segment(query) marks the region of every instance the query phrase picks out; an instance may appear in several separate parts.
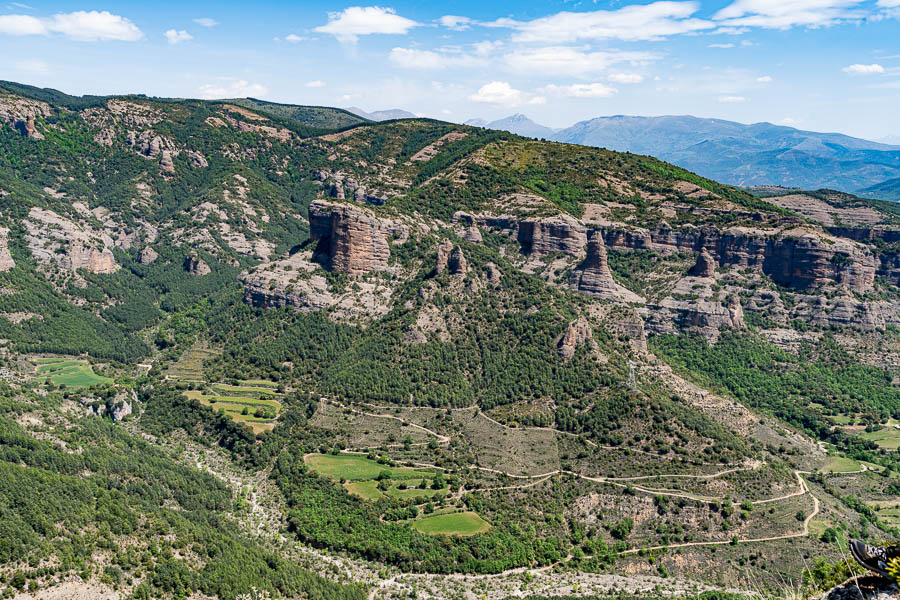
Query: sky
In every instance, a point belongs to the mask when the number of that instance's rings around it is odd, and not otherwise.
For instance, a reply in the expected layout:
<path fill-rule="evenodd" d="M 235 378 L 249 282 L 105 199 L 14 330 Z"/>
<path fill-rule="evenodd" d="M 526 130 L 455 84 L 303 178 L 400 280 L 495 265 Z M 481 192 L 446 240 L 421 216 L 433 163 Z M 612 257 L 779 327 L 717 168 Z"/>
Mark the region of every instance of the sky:
<path fill-rule="evenodd" d="M 839 132 L 870 139 L 900 136 L 900 0 L 667 0 L 632 2 L 627 0 L 569 1 L 389 1 L 376 5 L 313 1 L 199 2 L 0 2 L 0 78 L 80 94 L 142 93 L 153 96 L 214 98 L 248 96 L 284 103 L 379 109 L 401 108 L 417 114 L 457 122 L 477 117 L 492 120 L 520 112 L 546 126 L 562 128 L 596 116 L 688 114 L 751 123 L 763 121 L 817 131 Z"/>

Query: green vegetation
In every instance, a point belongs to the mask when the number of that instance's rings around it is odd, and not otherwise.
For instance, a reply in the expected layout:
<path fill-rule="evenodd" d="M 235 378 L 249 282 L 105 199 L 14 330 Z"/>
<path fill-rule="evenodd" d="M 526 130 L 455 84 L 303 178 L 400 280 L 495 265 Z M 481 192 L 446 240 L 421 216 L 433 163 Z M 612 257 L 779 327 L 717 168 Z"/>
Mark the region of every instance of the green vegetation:
<path fill-rule="evenodd" d="M 900 430 L 892 426 L 890 427 L 882 427 L 872 431 L 867 431 L 860 434 L 860 438 L 873 442 L 880 448 L 888 450 L 897 450 L 900 446 Z"/>
<path fill-rule="evenodd" d="M 335 480 L 344 479 L 354 481 L 375 479 L 384 473 L 391 479 L 407 479 L 427 477 L 433 477 L 435 472 L 431 470 L 418 469 L 403 467 L 392 467 L 368 458 L 362 455 L 348 454 L 310 454 L 304 457 L 304 462 L 317 473 Z"/>
<path fill-rule="evenodd" d="M 475 512 L 460 512 L 421 518 L 415 521 L 413 526 L 420 532 L 431 535 L 448 535 L 469 536 L 479 534 L 490 530 L 490 525 Z"/>
<path fill-rule="evenodd" d="M 38 364 L 35 371 L 37 377 L 58 386 L 77 388 L 89 386 L 100 383 L 111 383 L 113 379 L 95 374 L 89 362 L 85 360 L 68 360 L 60 358 L 44 358 L 37 360 Z"/>
<path fill-rule="evenodd" d="M 282 104 L 250 98 L 240 98 L 222 101 L 241 106 L 295 122 L 299 124 L 321 129 L 341 129 L 370 122 L 368 120 L 342 109 L 330 107 L 308 106 L 302 106 L 287 104 Z"/>

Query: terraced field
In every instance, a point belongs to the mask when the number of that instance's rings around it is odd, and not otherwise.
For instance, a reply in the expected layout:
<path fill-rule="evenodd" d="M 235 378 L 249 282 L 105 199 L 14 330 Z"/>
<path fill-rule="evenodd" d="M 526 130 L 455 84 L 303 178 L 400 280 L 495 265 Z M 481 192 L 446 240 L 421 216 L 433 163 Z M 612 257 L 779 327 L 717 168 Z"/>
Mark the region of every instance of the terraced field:
<path fill-rule="evenodd" d="M 200 382 L 205 381 L 203 366 L 203 362 L 220 354 L 220 350 L 210 348 L 204 344 L 199 343 L 183 353 L 177 362 L 170 367 L 167 373 L 168 378 L 185 381 Z"/>
<path fill-rule="evenodd" d="M 865 432 L 860 434 L 859 437 L 873 442 L 883 449 L 890 450 L 897 450 L 900 446 L 900 430 L 892 426 L 885 427 L 873 432 Z"/>
<path fill-rule="evenodd" d="M 246 386 L 231 386 L 223 384 L 212 384 L 213 393 L 197 390 L 189 390 L 184 392 L 184 396 L 215 408 L 223 412 L 234 420 L 249 425 L 255 432 L 268 431 L 274 428 L 275 422 L 281 410 L 281 396 L 275 393 L 269 388 Z"/>
<path fill-rule="evenodd" d="M 60 386 L 77 388 L 86 387 L 99 383 L 112 383 L 113 379 L 95 374 L 88 361 L 79 359 L 53 358 L 38 358 L 33 360 L 36 364 L 35 373 L 37 378 Z"/>

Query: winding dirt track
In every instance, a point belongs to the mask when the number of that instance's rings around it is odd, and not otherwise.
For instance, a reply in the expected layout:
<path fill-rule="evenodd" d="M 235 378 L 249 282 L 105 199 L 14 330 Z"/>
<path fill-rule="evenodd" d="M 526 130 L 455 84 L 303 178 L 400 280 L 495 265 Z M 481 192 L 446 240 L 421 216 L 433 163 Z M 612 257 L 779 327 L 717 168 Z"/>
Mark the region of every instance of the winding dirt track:
<path fill-rule="evenodd" d="M 529 480 L 527 484 L 471 489 L 465 491 L 472 492 L 482 492 L 529 488 L 540 484 L 557 475 L 569 475 L 597 483 L 603 483 L 625 488 L 629 487 L 644 493 L 705 502 L 721 501 L 723 498 L 705 496 L 663 489 L 650 488 L 626 483 L 662 477 L 690 479 L 713 479 L 731 473 L 759 468 L 760 463 L 748 466 L 736 466 L 715 473 L 695 475 L 687 474 L 661 475 L 648 475 L 624 477 L 595 477 L 572 471 L 559 469 L 535 475 L 519 475 L 492 468 L 473 465 L 470 468 L 501 475 L 514 479 Z M 802 475 L 810 472 L 794 470 L 794 474 L 798 483 L 798 490 L 776 497 L 753 501 L 753 506 L 775 502 L 798 496 L 809 494 L 813 501 L 813 511 L 805 517 L 801 531 L 782 535 L 753 538 L 737 538 L 737 544 L 764 542 L 809 536 L 809 523 L 820 511 L 820 502 L 811 492 Z M 735 543 L 733 540 L 689 542 L 630 549 L 621 554 L 634 554 L 639 552 L 687 547 L 702 546 L 727 545 Z M 438 443 L 449 443 L 450 438 L 427 428 L 392 415 L 362 412 L 335 402 L 338 406 L 366 416 L 393 419 L 423 431 L 437 438 Z M 499 574 L 501 576 L 524 571 L 540 572 L 556 565 L 534 570 L 523 568 L 515 569 Z M 416 466 L 445 470 L 444 468 L 428 463 L 412 463 Z M 534 429 L 552 431 L 558 434 L 569 434 L 550 428 L 531 427 L 522 429 Z M 508 427 L 481 413 L 483 417 L 501 427 Z M 584 440 L 595 447 L 600 447 L 589 440 Z M 356 453 L 350 450 L 344 450 L 345 453 Z"/>

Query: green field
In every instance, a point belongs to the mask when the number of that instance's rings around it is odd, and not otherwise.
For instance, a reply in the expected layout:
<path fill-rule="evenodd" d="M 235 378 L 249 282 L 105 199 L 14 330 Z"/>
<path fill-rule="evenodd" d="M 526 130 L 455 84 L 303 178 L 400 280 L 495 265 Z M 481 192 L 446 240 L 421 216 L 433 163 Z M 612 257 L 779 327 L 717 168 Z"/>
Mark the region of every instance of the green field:
<path fill-rule="evenodd" d="M 223 395 L 239 396 L 258 397 L 265 395 L 274 395 L 275 391 L 267 387 L 253 386 L 246 385 L 240 386 L 235 386 L 226 384 L 216 383 L 211 386 L 214 391 Z"/>
<path fill-rule="evenodd" d="M 469 536 L 474 535 L 488 531 L 492 526 L 476 513 L 468 511 L 463 512 L 431 516 L 416 520 L 412 526 L 417 530 L 428 535 L 446 535 Z"/>
<path fill-rule="evenodd" d="M 884 427 L 876 431 L 860 433 L 859 437 L 876 443 L 880 448 L 888 450 L 897 450 L 900 446 L 900 430 L 893 427 Z"/>
<path fill-rule="evenodd" d="M 245 423 L 251 427 L 256 432 L 274 429 L 275 420 L 281 409 L 281 404 L 276 400 L 276 396 L 267 390 L 256 389 L 257 395 L 262 397 L 253 397 L 249 395 L 227 396 L 223 395 L 207 394 L 198 390 L 189 390 L 182 393 L 186 398 L 196 400 L 217 410 L 222 410 L 233 420 Z M 269 415 L 256 415 L 259 409 L 267 410 Z M 246 407 L 247 414 L 243 414 Z M 219 389 L 215 385 L 213 389 Z"/>
<path fill-rule="evenodd" d="M 417 469 L 405 467 L 391 467 L 371 460 L 362 455 L 352 454 L 341 454 L 337 455 L 325 454 L 309 454 L 304 457 L 304 462 L 317 473 L 335 480 L 362 481 L 375 479 L 382 471 L 389 471 L 391 479 L 407 479 L 427 477 L 434 477 L 435 471 L 427 469 Z"/>
<path fill-rule="evenodd" d="M 112 383 L 113 379 L 95 374 L 89 362 L 85 360 L 57 358 L 39 358 L 34 360 L 37 365 L 34 372 L 38 378 L 56 385 L 68 387 L 87 387 L 99 383 Z"/>
<path fill-rule="evenodd" d="M 204 361 L 219 355 L 221 351 L 209 348 L 199 343 L 190 349 L 182 353 L 178 361 L 169 368 L 167 375 L 168 377 L 179 380 L 201 382 L 205 380 L 203 365 Z"/>
<path fill-rule="evenodd" d="M 840 473 L 845 473 L 859 471 L 862 467 L 858 461 L 849 458 L 836 456 L 830 458 L 828 463 L 820 469 L 821 472 Z"/>

